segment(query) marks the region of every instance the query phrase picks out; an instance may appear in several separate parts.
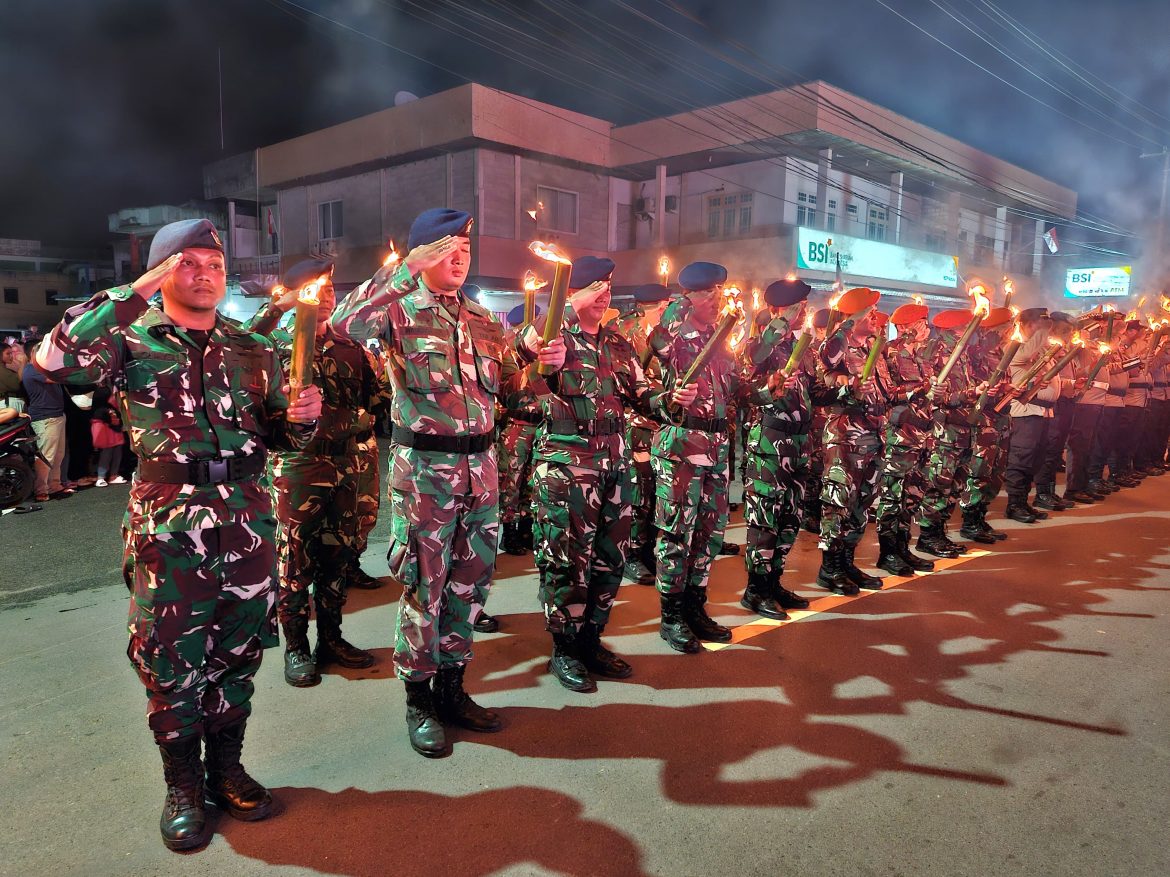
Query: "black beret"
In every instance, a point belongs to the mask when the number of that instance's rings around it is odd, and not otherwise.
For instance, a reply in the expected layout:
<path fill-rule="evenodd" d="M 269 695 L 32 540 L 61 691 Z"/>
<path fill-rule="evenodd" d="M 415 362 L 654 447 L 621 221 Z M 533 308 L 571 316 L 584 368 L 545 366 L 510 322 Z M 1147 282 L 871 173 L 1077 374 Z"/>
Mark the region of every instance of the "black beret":
<path fill-rule="evenodd" d="M 160 228 L 152 240 L 148 256 L 147 270 L 154 268 L 171 256 L 186 249 L 206 249 L 224 252 L 223 244 L 213 224 L 208 219 L 192 219 L 171 223 Z"/>
<path fill-rule="evenodd" d="M 524 305 L 518 305 L 510 310 L 507 315 L 507 321 L 510 326 L 516 326 L 524 323 Z M 536 316 L 539 316 L 544 312 L 538 305 L 535 309 Z"/>
<path fill-rule="evenodd" d="M 728 274 L 724 266 L 708 262 L 693 262 L 684 267 L 678 275 L 678 283 L 686 291 L 698 291 L 709 290 L 726 281 Z"/>
<path fill-rule="evenodd" d="M 423 212 L 414 220 L 409 233 L 407 248 L 409 250 L 419 246 L 437 241 L 449 235 L 469 237 L 473 218 L 469 213 L 448 208 L 433 208 Z"/>
<path fill-rule="evenodd" d="M 767 287 L 764 294 L 764 300 L 770 307 L 787 307 L 806 300 L 812 290 L 810 285 L 798 279 L 782 279 L 774 282 Z"/>
<path fill-rule="evenodd" d="M 633 292 L 633 297 L 636 302 L 641 303 L 657 303 L 670 300 L 673 294 L 669 287 L 659 284 L 645 284 L 635 288 Z"/>
<path fill-rule="evenodd" d="M 1035 307 L 1022 310 L 1018 318 L 1024 322 L 1030 322 L 1043 319 L 1047 319 L 1049 315 L 1046 307 Z"/>
<path fill-rule="evenodd" d="M 593 283 L 606 280 L 610 278 L 615 268 L 615 264 L 611 259 L 586 255 L 573 260 L 569 284 L 569 288 L 576 290 L 583 289 Z"/>
<path fill-rule="evenodd" d="M 287 289 L 293 290 L 298 289 L 324 275 L 332 275 L 335 263 L 332 259 L 312 258 L 297 263 L 287 270 L 282 277 L 282 285 Z"/>
<path fill-rule="evenodd" d="M 830 308 L 820 308 L 814 314 L 814 328 L 827 329 L 830 315 Z"/>

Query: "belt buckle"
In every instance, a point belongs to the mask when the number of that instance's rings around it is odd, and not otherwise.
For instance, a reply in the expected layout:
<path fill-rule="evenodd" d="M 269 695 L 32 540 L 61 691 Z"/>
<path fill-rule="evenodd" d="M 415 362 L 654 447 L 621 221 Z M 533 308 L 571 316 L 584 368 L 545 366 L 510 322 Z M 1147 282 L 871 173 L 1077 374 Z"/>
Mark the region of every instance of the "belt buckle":
<path fill-rule="evenodd" d="M 225 459 L 216 459 L 207 462 L 208 480 L 212 483 L 220 483 L 228 480 L 229 468 L 229 460 Z"/>

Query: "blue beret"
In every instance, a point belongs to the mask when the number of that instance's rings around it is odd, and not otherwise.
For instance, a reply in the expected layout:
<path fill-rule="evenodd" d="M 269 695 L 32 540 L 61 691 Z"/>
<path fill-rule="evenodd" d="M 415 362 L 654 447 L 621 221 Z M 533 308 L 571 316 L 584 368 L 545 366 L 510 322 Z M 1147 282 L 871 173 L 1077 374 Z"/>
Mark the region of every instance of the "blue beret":
<path fill-rule="evenodd" d="M 478 302 L 478 299 L 481 289 L 477 284 L 471 283 L 466 283 L 462 286 L 461 291 L 466 298 Z"/>
<path fill-rule="evenodd" d="M 633 297 L 636 302 L 641 303 L 658 303 L 664 301 L 669 301 L 672 297 L 673 293 L 668 287 L 660 284 L 645 284 L 635 288 L 633 292 Z"/>
<path fill-rule="evenodd" d="M 410 229 L 407 247 L 408 251 L 418 246 L 435 242 L 448 235 L 468 237 L 473 220 L 469 213 L 448 208 L 433 208 L 423 212 L 415 219 Z"/>
<path fill-rule="evenodd" d="M 764 300 L 770 307 L 787 307 L 806 300 L 812 289 L 810 285 L 799 279 L 782 279 L 774 282 L 767 287 L 764 294 Z"/>
<path fill-rule="evenodd" d="M 507 315 L 507 321 L 510 326 L 518 326 L 524 322 L 524 305 L 518 305 L 509 311 Z M 538 317 L 544 312 L 538 305 L 535 310 L 536 316 Z"/>
<path fill-rule="evenodd" d="M 147 269 L 154 268 L 171 256 L 186 249 L 209 249 L 223 253 L 224 247 L 214 225 L 208 219 L 191 219 L 168 224 L 159 229 L 152 240 L 148 256 Z"/>
<path fill-rule="evenodd" d="M 707 262 L 692 262 L 682 269 L 678 276 L 678 283 L 686 291 L 700 291 L 712 289 L 717 285 L 726 281 L 728 274 L 726 268 L 718 264 Z"/>
<path fill-rule="evenodd" d="M 281 283 L 287 289 L 293 290 L 298 289 L 324 275 L 332 275 L 335 263 L 332 259 L 312 258 L 297 263 L 287 270 L 282 277 Z"/>
<path fill-rule="evenodd" d="M 606 280 L 610 278 L 615 268 L 615 263 L 610 259 L 602 257 L 583 256 L 573 260 L 571 273 L 569 281 L 569 289 L 582 289 L 595 282 Z"/>

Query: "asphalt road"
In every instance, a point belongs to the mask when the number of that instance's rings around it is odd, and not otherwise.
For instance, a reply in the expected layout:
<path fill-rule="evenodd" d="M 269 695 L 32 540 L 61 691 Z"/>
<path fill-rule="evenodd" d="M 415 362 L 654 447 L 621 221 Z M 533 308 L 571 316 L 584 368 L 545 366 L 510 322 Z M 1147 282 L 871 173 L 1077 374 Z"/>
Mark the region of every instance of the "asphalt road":
<path fill-rule="evenodd" d="M 712 579 L 713 613 L 736 628 L 736 644 L 692 657 L 671 653 L 656 635 L 657 606 L 651 589 L 624 586 L 606 638 L 636 666 L 630 681 L 602 683 L 596 695 L 574 695 L 550 680 L 531 558 L 502 558 L 489 606 L 502 617 L 503 630 L 478 642 L 468 686 L 484 704 L 501 709 L 508 727 L 497 735 L 458 734 L 451 757 L 429 762 L 412 753 L 404 737 L 402 686 L 391 677 L 394 589 L 352 594 L 345 628 L 351 641 L 376 650 L 371 670 L 332 673 L 315 689 L 295 690 L 282 683 L 279 650 L 270 651 L 260 672 L 245 756 L 252 773 L 275 789 L 281 813 L 255 825 L 218 817 L 213 843 L 193 855 L 168 854 L 156 835 L 163 792 L 159 762 L 145 726 L 143 696 L 125 658 L 125 591 L 118 577 L 118 521 L 125 488 L 94 489 L 36 514 L 0 519 L 0 643 L 0 874 L 665 875 L 1164 875 L 1169 873 L 1170 773 L 1170 476 L 1032 527 L 1006 525 L 1012 538 L 992 551 L 858 599 L 832 598 L 810 586 L 818 562 L 811 537 L 802 534 L 786 581 L 816 600 L 811 614 L 783 626 L 759 624 L 736 603 L 745 578 L 741 558 L 719 559 Z M 365 565 L 374 574 L 385 572 L 384 538 L 375 537 Z M 858 556 L 872 563 L 872 542 Z"/>

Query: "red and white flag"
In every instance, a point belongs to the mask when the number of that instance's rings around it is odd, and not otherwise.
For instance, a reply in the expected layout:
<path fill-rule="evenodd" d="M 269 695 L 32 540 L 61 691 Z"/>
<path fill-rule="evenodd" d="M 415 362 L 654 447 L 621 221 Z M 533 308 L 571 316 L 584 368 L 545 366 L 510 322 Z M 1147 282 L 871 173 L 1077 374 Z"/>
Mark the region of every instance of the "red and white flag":
<path fill-rule="evenodd" d="M 1059 249 L 1059 244 L 1055 227 L 1054 227 L 1047 230 L 1042 237 L 1047 247 L 1051 254 L 1057 253 Z"/>

